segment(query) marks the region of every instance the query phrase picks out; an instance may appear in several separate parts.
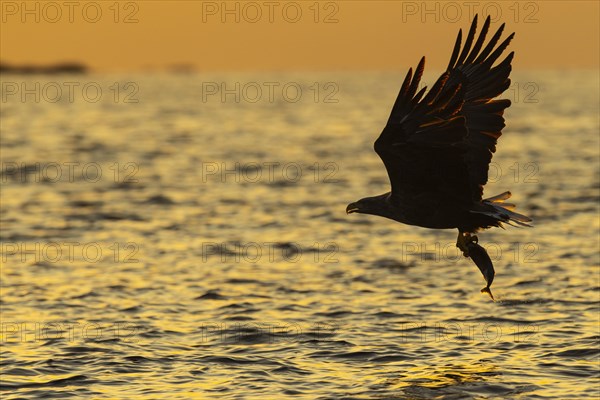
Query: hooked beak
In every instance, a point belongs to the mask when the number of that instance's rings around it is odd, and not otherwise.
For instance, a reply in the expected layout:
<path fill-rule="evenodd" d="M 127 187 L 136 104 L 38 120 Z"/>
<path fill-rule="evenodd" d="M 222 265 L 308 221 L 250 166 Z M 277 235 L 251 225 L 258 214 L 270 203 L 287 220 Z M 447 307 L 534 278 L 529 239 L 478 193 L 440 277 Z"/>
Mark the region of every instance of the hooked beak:
<path fill-rule="evenodd" d="M 349 214 L 356 212 L 360 209 L 359 208 L 357 205 L 357 203 L 352 203 L 347 206 L 346 213 Z"/>

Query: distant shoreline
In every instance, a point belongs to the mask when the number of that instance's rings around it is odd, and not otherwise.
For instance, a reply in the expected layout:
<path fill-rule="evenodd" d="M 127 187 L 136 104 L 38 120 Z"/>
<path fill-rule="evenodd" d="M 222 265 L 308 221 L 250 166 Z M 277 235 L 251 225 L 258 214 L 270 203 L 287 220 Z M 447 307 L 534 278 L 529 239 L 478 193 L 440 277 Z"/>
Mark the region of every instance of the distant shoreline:
<path fill-rule="evenodd" d="M 10 65 L 2 63 L 0 66 L 0 74 L 24 74 L 28 75 L 39 74 L 53 75 L 58 74 L 84 74 L 88 72 L 88 67 L 82 64 L 76 63 L 62 63 L 50 65 Z"/>

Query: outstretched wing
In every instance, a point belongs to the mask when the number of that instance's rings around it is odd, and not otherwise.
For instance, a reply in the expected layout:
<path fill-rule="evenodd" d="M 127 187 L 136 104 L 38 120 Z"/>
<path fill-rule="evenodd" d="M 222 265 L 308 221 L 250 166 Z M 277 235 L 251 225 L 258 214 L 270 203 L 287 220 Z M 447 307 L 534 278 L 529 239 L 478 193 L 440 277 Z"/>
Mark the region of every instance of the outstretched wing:
<path fill-rule="evenodd" d="M 489 164 L 504 123 L 503 112 L 510 104 L 509 100 L 492 100 L 510 86 L 509 76 L 511 69 L 512 51 L 500 64 L 493 65 L 513 38 L 514 33 L 496 46 L 504 28 L 504 23 L 483 48 L 490 23 L 490 16 L 486 19 L 480 34 L 474 43 L 477 21 L 476 15 L 461 51 L 462 30 L 459 33 L 447 71 L 443 73 L 428 92 L 423 88 L 417 92 L 424 68 L 424 57 L 419 63 L 413 76 L 412 68 L 408 72 L 385 128 L 375 143 L 375 150 L 385 164 L 392 187 L 392 197 L 399 199 L 409 197 L 434 196 L 467 205 L 482 199 L 483 187 L 487 181 Z"/>

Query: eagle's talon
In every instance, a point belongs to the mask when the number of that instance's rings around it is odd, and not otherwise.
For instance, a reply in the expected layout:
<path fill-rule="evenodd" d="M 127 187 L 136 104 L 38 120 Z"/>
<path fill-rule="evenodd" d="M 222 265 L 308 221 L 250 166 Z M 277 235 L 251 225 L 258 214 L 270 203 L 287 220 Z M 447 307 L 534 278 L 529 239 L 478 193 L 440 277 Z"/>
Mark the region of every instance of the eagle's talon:
<path fill-rule="evenodd" d="M 475 235 L 471 235 L 468 233 L 459 232 L 459 234 L 457 240 L 456 246 L 461 250 L 464 257 L 469 257 L 470 253 L 469 252 L 469 245 L 472 243 L 478 243 L 478 237 Z"/>

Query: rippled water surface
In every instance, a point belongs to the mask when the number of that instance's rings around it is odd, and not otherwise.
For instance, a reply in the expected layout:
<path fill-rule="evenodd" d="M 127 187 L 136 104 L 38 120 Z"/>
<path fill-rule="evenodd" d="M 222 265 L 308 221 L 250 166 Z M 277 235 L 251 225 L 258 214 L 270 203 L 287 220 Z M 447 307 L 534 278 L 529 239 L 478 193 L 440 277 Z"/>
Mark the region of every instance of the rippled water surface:
<path fill-rule="evenodd" d="M 72 103 L 66 96 L 54 103 L 50 85 L 39 101 L 12 96 L 2 103 L 2 270 L 2 398 L 229 398 L 386 399 L 471 398 L 599 398 L 599 251 L 598 72 L 515 73 L 507 97 L 513 100 L 485 192 L 488 197 L 510 189 L 519 211 L 535 218 L 535 229 L 492 229 L 478 235 L 495 262 L 494 302 L 478 291 L 485 284 L 477 268 L 455 250 L 456 232 L 410 227 L 380 218 L 344 213 L 347 203 L 388 190 L 387 176 L 371 145 L 384 125 L 402 77 L 387 73 L 344 74 L 63 76 L 54 78 L 7 76 L 2 79 L 44 86 L 47 82 L 95 82 L 104 91 L 97 103 L 75 90 Z M 209 95 L 223 81 L 235 94 Z M 265 82 L 278 82 L 271 99 Z M 250 81 L 263 88 L 258 97 Z M 290 82 L 287 95 L 280 89 Z M 237 100 L 235 82 L 241 82 Z"/>

